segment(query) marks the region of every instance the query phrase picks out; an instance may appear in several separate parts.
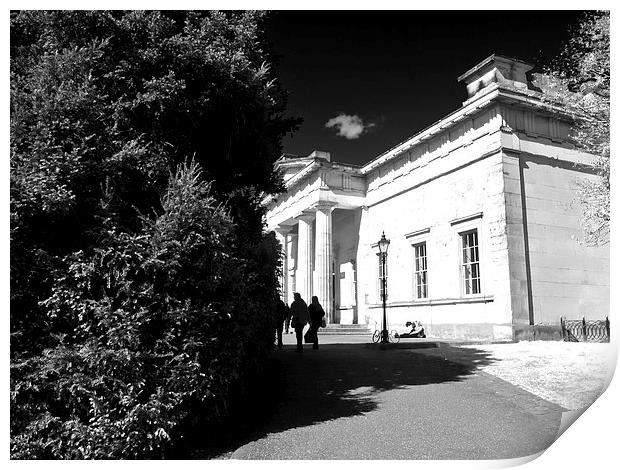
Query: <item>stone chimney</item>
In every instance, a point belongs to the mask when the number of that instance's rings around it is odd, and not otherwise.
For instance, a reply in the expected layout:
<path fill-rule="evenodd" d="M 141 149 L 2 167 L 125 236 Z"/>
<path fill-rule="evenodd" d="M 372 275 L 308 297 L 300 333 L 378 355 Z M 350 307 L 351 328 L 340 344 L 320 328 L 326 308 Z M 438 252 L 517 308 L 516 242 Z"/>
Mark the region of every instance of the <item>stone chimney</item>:
<path fill-rule="evenodd" d="M 524 62 L 515 59 L 493 54 L 465 73 L 458 78 L 458 82 L 464 82 L 466 86 L 468 94 L 468 98 L 464 103 L 464 105 L 474 100 L 485 93 L 490 86 L 497 83 L 501 87 L 527 90 L 528 88 L 526 73 L 531 70 L 533 66 Z"/>

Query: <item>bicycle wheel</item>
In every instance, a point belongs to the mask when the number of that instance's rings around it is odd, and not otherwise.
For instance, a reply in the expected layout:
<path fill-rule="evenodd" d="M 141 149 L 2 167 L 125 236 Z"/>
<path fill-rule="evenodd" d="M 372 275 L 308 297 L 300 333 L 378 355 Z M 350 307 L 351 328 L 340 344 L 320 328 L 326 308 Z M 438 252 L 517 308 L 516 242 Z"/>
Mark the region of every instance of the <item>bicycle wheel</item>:
<path fill-rule="evenodd" d="M 381 334 L 379 330 L 375 330 L 375 331 L 372 336 L 372 339 L 373 343 L 377 343 L 379 342 L 381 338 Z"/>
<path fill-rule="evenodd" d="M 396 330 L 392 330 L 389 335 L 389 341 L 393 343 L 399 343 L 400 339 L 400 337 Z"/>

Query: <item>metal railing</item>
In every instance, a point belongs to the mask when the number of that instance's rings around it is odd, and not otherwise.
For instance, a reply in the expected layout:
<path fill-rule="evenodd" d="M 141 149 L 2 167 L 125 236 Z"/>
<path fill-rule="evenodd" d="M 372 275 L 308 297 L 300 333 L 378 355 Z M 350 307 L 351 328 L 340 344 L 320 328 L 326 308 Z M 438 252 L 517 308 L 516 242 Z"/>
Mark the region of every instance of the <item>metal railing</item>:
<path fill-rule="evenodd" d="M 610 342 L 610 323 L 608 317 L 603 320 L 594 320 L 586 321 L 585 316 L 580 320 L 570 320 L 560 317 L 563 341 L 572 342 Z"/>

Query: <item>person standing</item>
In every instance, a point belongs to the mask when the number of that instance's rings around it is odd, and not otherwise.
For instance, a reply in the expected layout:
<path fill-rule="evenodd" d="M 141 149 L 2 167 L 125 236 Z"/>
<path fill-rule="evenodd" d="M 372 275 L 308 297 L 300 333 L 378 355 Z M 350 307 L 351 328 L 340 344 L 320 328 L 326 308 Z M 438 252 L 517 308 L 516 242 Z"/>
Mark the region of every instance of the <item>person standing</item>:
<path fill-rule="evenodd" d="M 289 312 L 289 307 L 281 300 L 283 299 L 278 299 L 277 304 L 276 318 L 277 346 L 278 349 L 282 349 L 283 345 L 282 338 L 284 323 L 288 322 Z"/>
<path fill-rule="evenodd" d="M 310 331 L 314 338 L 313 349 L 319 349 L 318 338 L 318 330 L 322 323 L 322 319 L 326 316 L 324 310 L 318 300 L 318 296 L 313 296 L 311 304 L 308 306 L 308 310 L 310 319 Z"/>
<path fill-rule="evenodd" d="M 291 325 L 295 330 L 297 345 L 296 352 L 303 352 L 303 330 L 308 320 L 308 309 L 307 305 L 299 293 L 294 293 L 294 299 L 290 307 Z"/>
<path fill-rule="evenodd" d="M 285 320 L 285 333 L 288 334 L 293 332 L 291 331 L 289 331 L 289 329 L 291 321 L 290 310 L 289 306 L 285 303 L 285 305 L 287 309 L 287 316 Z"/>

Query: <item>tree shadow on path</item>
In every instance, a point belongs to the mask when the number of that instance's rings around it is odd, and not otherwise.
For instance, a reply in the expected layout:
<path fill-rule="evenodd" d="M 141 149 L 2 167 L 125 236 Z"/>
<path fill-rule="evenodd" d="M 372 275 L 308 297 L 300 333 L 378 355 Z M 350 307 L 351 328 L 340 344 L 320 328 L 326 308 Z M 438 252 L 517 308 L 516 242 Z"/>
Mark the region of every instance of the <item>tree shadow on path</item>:
<path fill-rule="evenodd" d="M 468 350 L 468 361 L 461 363 L 452 362 L 440 357 L 415 354 L 415 350 L 401 349 L 382 350 L 368 347 L 364 344 L 329 344 L 316 351 L 306 346 L 304 353 L 295 353 L 292 346 L 273 353 L 268 368 L 242 402 L 236 405 L 226 425 L 202 431 L 194 438 L 193 449 L 187 457 L 202 459 L 224 456 L 245 444 L 270 434 L 346 417 L 366 414 L 377 408 L 376 394 L 385 391 L 424 385 L 460 381 L 474 372 L 477 366 L 491 363 L 493 359 L 484 351 Z"/>

